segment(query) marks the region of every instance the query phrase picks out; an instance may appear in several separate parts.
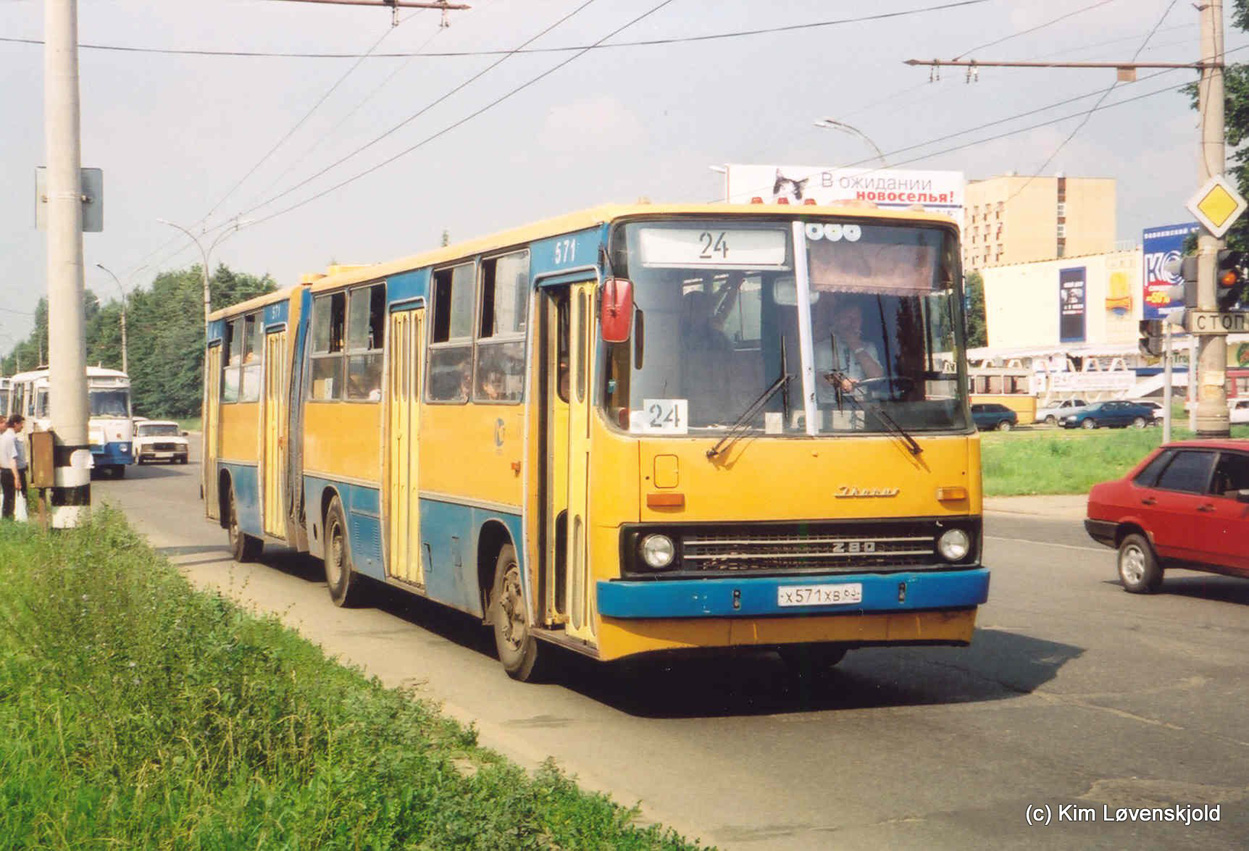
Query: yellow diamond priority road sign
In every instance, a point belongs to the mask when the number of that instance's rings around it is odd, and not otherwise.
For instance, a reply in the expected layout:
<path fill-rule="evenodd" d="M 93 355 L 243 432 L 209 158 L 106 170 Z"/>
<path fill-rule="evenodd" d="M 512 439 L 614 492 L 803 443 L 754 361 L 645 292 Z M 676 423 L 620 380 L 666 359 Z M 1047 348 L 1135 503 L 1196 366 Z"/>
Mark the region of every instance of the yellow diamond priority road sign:
<path fill-rule="evenodd" d="M 1214 237 L 1221 238 L 1239 218 L 1249 204 L 1223 175 L 1217 175 L 1209 180 L 1187 203 L 1187 208 Z"/>

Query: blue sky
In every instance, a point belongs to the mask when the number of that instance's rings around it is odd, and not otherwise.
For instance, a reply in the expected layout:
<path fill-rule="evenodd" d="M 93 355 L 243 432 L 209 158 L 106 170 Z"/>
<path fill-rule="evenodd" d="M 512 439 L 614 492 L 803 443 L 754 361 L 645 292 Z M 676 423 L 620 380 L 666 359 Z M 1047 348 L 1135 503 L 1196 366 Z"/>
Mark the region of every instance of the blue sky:
<path fill-rule="evenodd" d="M 82 163 L 105 171 L 105 232 L 84 236 L 86 284 L 105 300 L 116 296 L 116 285 L 94 266 L 99 262 L 140 286 L 159 271 L 198 263 L 198 250 L 159 218 L 199 230 L 241 215 L 252 222 L 222 242 L 212 257 L 244 272 L 272 275 L 283 286 L 329 263 L 383 262 L 437 245 L 445 228 L 456 241 L 608 201 L 707 201 L 720 197 L 723 179 L 708 166 L 729 162 L 846 165 L 872 159 L 870 147 L 853 135 L 813 127 L 825 115 L 853 124 L 903 167 L 962 170 L 970 178 L 1039 170 L 1118 179 L 1118 237 L 1139 240 L 1142 227 L 1186 220 L 1183 203 L 1197 186 L 1197 117 L 1181 94 L 1170 91 L 1112 108 L 1116 102 L 1183 83 L 1193 72 L 1177 71 L 1117 87 L 1074 139 L 1058 150 L 1096 96 L 930 145 L 934 139 L 1103 89 L 1115 82 L 1112 70 L 982 70 L 976 84 L 949 67 L 931 84 L 928 70 L 902 64 L 908 58 L 1128 60 L 1171 6 L 1139 61 L 1196 61 L 1199 49 L 1198 13 L 1190 3 L 1167 0 L 999 0 L 878 20 L 819 27 L 800 25 L 934 7 L 958 0 L 789 0 L 785 2 L 673 0 L 605 42 L 615 43 L 788 27 L 796 29 L 737 38 L 592 50 L 431 142 L 427 139 L 571 57 L 571 53 L 516 54 L 420 116 L 411 117 L 499 59 L 496 55 L 388 58 L 353 59 L 211 56 L 81 49 Z M 483 0 L 439 29 L 439 13 L 403 10 L 394 29 L 389 10 L 259 0 L 82 0 L 79 5 L 80 44 L 149 49 L 290 53 L 447 53 L 513 49 L 582 6 L 531 46 L 543 48 L 592 44 L 660 3 L 654 0 Z M 0 284 L 0 348 L 6 351 L 31 328 L 29 313 L 46 286 L 44 236 L 34 229 L 34 169 L 45 161 L 42 48 L 0 40 L 0 250 L 7 272 Z M 0 0 L 0 39 L 43 39 L 43 0 Z M 287 213 L 283 210 L 398 155 L 398 159 Z M 371 142 L 370 147 L 270 204 L 262 204 Z M 987 137 L 1073 114 L 1077 117 L 989 142 Z M 979 50 L 977 47 L 1067 15 L 1056 23 Z M 1228 51 L 1249 45 L 1243 33 L 1228 30 Z"/>

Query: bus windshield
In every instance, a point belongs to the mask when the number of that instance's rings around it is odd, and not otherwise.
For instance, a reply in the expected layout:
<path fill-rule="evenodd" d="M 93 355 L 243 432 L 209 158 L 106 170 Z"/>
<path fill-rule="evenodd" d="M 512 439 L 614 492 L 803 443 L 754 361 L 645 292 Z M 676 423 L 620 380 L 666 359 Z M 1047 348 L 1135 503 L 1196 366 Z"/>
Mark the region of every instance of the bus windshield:
<path fill-rule="evenodd" d="M 93 389 L 89 389 L 90 417 L 130 417 L 130 397 L 128 389 Z"/>
<path fill-rule="evenodd" d="M 776 435 L 886 432 L 899 425 L 908 430 L 966 430 L 966 404 L 956 238 L 946 230 L 932 226 L 811 221 L 804 224 L 803 262 L 795 263 L 791 222 L 679 221 L 629 223 L 615 232 L 613 273 L 633 280 L 636 310 L 633 341 L 609 346 L 604 400 L 611 420 L 638 433 L 722 433 L 737 424 Z M 799 327 L 809 321 L 811 346 L 805 362 Z M 799 291 L 806 289 L 809 310 L 799 310 Z M 804 366 L 809 366 L 807 390 L 814 398 L 804 398 Z M 749 417 L 745 414 L 771 390 L 772 394 Z"/>

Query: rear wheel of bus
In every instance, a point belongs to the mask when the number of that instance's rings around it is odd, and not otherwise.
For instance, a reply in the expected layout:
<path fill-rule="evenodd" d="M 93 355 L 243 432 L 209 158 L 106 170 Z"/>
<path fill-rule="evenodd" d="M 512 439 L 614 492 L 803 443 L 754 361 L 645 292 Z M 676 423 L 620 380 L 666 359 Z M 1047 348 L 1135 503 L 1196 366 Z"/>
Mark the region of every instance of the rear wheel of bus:
<path fill-rule="evenodd" d="M 332 600 L 336 606 L 347 608 L 357 605 L 362 595 L 361 579 L 355 572 L 352 565 L 346 521 L 340 500 L 336 495 L 331 501 L 325 517 L 325 542 L 324 565 L 328 591 Z"/>
<path fill-rule="evenodd" d="M 495 576 L 490 601 L 490 618 L 493 628 L 498 656 L 508 675 L 519 681 L 527 681 L 536 678 L 539 658 L 538 642 L 529 629 L 519 568 L 514 546 L 508 544 L 501 549 L 496 561 Z"/>
<path fill-rule="evenodd" d="M 239 526 L 237 504 L 232 485 L 229 492 L 228 521 L 228 532 L 231 555 L 234 560 L 241 563 L 255 561 L 260 555 L 263 549 L 263 541 L 243 532 Z"/>

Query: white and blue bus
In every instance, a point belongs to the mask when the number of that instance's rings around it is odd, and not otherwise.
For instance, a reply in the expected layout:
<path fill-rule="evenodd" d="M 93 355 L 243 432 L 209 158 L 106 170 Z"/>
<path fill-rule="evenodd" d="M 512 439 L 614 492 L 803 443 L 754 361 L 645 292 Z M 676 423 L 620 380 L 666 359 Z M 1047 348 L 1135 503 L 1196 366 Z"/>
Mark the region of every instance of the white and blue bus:
<path fill-rule="evenodd" d="M 130 380 L 125 372 L 100 367 L 87 367 L 89 407 L 89 439 L 94 467 L 117 478 L 124 477 L 126 467 L 134 463 L 132 446 L 133 432 L 130 393 Z M 7 410 L 8 414 L 21 413 L 29 422 L 27 433 L 50 428 L 49 371 L 46 367 L 16 375 L 11 378 Z"/>

